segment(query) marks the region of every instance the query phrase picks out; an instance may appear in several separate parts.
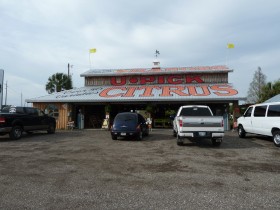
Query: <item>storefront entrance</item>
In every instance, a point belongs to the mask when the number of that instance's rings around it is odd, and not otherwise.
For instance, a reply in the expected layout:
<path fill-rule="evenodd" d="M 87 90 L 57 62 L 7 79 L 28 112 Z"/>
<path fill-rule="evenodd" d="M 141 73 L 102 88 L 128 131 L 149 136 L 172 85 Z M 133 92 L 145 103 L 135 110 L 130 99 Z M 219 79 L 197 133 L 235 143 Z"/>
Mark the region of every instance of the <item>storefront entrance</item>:
<path fill-rule="evenodd" d="M 225 122 L 228 118 L 227 114 L 228 112 L 228 104 L 216 103 L 203 104 L 203 103 L 193 103 L 187 103 L 143 103 L 139 104 L 133 103 L 127 104 L 129 103 L 117 104 L 115 103 L 98 105 L 92 104 L 75 104 L 73 107 L 73 118 L 77 123 L 78 121 L 79 112 L 82 112 L 84 116 L 84 129 L 95 128 L 102 128 L 102 123 L 106 117 L 106 113 L 109 113 L 109 119 L 110 125 L 115 117 L 119 112 L 133 112 L 137 111 L 141 113 L 145 118 L 151 118 L 153 128 L 172 128 L 172 121 L 170 117 L 173 115 L 175 115 L 180 106 L 185 105 L 191 104 L 204 105 L 208 105 L 212 110 L 214 115 L 219 116 L 225 116 Z"/>

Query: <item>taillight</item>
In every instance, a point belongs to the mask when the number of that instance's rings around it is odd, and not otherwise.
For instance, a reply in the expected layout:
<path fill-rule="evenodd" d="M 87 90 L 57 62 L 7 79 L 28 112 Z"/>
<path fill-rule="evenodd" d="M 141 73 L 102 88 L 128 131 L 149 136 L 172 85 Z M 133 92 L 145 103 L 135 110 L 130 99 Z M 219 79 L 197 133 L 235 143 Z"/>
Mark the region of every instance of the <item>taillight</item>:
<path fill-rule="evenodd" d="M 0 123 L 5 123 L 5 118 L 4 117 L 0 117 Z"/>
<path fill-rule="evenodd" d="M 136 128 L 136 130 L 141 130 L 140 123 Z"/>
<path fill-rule="evenodd" d="M 224 121 L 222 119 L 221 123 L 221 127 L 224 127 Z"/>
<path fill-rule="evenodd" d="M 179 123 L 179 127 L 183 127 L 183 122 L 180 118 Z"/>

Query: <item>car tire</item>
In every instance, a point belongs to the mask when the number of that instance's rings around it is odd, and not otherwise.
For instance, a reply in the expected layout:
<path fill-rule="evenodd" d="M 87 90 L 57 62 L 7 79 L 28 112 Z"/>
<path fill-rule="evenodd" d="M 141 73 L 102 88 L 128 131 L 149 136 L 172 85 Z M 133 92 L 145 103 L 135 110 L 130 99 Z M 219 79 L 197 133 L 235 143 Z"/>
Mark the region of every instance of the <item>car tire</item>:
<path fill-rule="evenodd" d="M 13 126 L 9 134 L 10 138 L 14 140 L 20 139 L 22 137 L 22 133 L 23 131 L 21 126 Z"/>
<path fill-rule="evenodd" d="M 221 145 L 222 141 L 221 139 L 221 141 L 217 141 L 217 139 L 212 139 L 212 145 L 216 147 L 219 147 Z"/>
<path fill-rule="evenodd" d="M 117 136 L 115 135 L 110 136 L 112 137 L 112 140 L 117 140 Z"/>
<path fill-rule="evenodd" d="M 176 137 L 177 135 L 176 131 L 174 129 L 173 131 L 173 137 Z"/>
<path fill-rule="evenodd" d="M 55 127 L 54 123 L 51 123 L 49 126 L 48 130 L 47 131 L 48 134 L 54 134 L 55 132 L 56 127 Z"/>
<path fill-rule="evenodd" d="M 245 138 L 246 134 L 246 133 L 242 125 L 239 125 L 238 128 L 238 134 L 240 138 Z"/>
<path fill-rule="evenodd" d="M 179 146 L 183 146 L 183 142 L 182 137 L 180 137 L 177 133 L 176 137 L 177 135 L 177 145 Z"/>
<path fill-rule="evenodd" d="M 280 131 L 274 131 L 273 134 L 273 141 L 275 146 L 280 147 Z"/>
<path fill-rule="evenodd" d="M 147 127 L 145 136 L 149 136 L 149 127 L 148 129 Z"/>
<path fill-rule="evenodd" d="M 141 141 L 143 138 L 143 133 L 144 132 L 140 131 L 137 137 L 137 140 Z"/>

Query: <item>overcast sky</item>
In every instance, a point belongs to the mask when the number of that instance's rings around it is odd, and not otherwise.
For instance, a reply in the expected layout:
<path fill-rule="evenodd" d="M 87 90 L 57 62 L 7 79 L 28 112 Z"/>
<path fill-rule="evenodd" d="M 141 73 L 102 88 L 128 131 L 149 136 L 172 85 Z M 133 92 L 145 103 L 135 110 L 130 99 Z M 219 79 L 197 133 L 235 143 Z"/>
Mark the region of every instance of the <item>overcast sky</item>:
<path fill-rule="evenodd" d="M 25 105 L 25 99 L 46 95 L 45 86 L 49 77 L 57 72 L 68 73 L 67 64 L 73 65 L 70 70 L 73 80 L 73 87 L 84 87 L 84 78 L 79 76 L 91 67 L 99 69 L 134 68 L 151 68 L 156 49 L 160 52 L 159 59 L 162 67 L 181 67 L 219 65 L 227 65 L 234 70 L 229 76 L 229 80 L 243 96 L 247 96 L 249 85 L 253 78 L 254 73 L 260 66 L 268 81 L 277 81 L 280 77 L 279 71 L 280 57 L 280 0 L 151 0 L 50 0 L 46 1 L 38 0 L 0 0 L 0 69 L 4 69 L 4 83 L 7 83 L 7 104 L 20 105 Z M 97 52 L 89 57 L 89 48 L 96 48 Z M 227 42 L 235 45 L 235 49 L 227 49 Z M 5 87 L 4 89 L 3 105 L 5 103 Z"/>

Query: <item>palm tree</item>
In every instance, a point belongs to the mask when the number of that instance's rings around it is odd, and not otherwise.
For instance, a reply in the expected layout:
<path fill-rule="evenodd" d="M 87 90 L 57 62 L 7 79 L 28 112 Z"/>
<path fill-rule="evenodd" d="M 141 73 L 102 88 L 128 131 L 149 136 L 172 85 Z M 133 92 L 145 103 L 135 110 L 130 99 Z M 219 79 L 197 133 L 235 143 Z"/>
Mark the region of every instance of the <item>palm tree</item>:
<path fill-rule="evenodd" d="M 53 74 L 50 78 L 49 76 L 48 81 L 46 85 L 46 90 L 48 93 L 59 92 L 64 90 L 68 90 L 73 88 L 72 85 L 72 78 L 65 74 L 61 73 L 55 73 L 57 74 Z"/>

